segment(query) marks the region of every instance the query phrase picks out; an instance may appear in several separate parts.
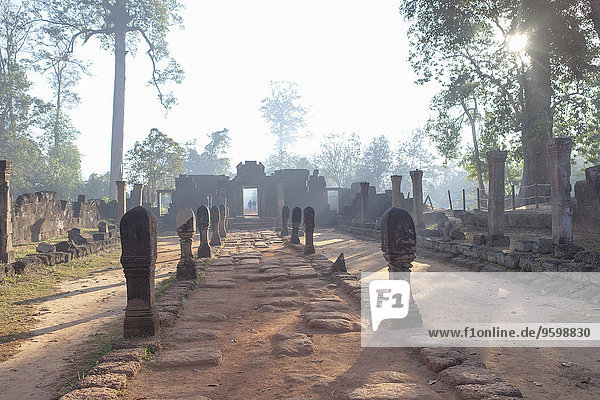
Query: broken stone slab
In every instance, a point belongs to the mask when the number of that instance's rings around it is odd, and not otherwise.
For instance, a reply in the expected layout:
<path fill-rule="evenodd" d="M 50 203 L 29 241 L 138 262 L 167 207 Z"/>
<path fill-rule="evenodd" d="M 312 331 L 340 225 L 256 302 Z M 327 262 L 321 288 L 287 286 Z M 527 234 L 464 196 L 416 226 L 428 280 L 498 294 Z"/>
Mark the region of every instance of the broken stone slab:
<path fill-rule="evenodd" d="M 361 328 L 359 323 L 343 319 L 312 319 L 307 322 L 308 326 L 314 329 L 321 329 L 329 331 L 338 333 L 351 332 L 359 332 Z"/>
<path fill-rule="evenodd" d="M 55 244 L 55 247 L 56 251 L 61 252 L 67 252 L 70 250 L 75 249 L 75 246 L 71 243 L 68 241 L 62 241 Z"/>
<path fill-rule="evenodd" d="M 109 373 L 120 374 L 125 374 L 129 378 L 134 377 L 138 373 L 141 368 L 141 363 L 136 361 L 129 361 L 127 362 L 103 362 L 98 364 L 89 371 L 87 375 L 101 375 Z"/>
<path fill-rule="evenodd" d="M 282 268 L 281 265 L 277 264 L 267 264 L 260 266 L 258 269 L 259 272 L 264 272 L 273 269 L 278 269 L 278 270 Z"/>
<path fill-rule="evenodd" d="M 77 245 L 81 245 L 86 244 L 93 242 L 93 236 L 88 233 L 83 233 L 77 228 L 72 228 L 68 233 L 68 240 Z"/>
<path fill-rule="evenodd" d="M 74 390 L 62 396 L 59 400 L 79 400 L 83 399 L 90 400 L 118 400 L 120 397 L 118 391 L 112 388 L 106 387 L 88 387 Z"/>
<path fill-rule="evenodd" d="M 382 383 L 378 384 L 366 384 L 353 390 L 347 392 L 344 398 L 350 400 L 383 400 L 396 399 L 411 400 L 432 399 L 431 394 L 431 389 L 427 389 L 414 383 Z"/>
<path fill-rule="evenodd" d="M 447 368 L 460 364 L 464 361 L 464 357 L 457 351 L 443 348 L 422 348 L 419 353 L 419 357 L 431 371 L 438 373 Z"/>
<path fill-rule="evenodd" d="M 234 282 L 221 280 L 219 281 L 206 281 L 200 284 L 200 287 L 209 288 L 220 288 L 218 289 L 227 288 L 235 288 L 236 284 Z"/>
<path fill-rule="evenodd" d="M 101 358 L 99 362 L 127 362 L 132 361 L 141 362 L 146 354 L 145 350 L 141 348 L 133 348 L 131 349 L 123 349 L 110 351 Z"/>
<path fill-rule="evenodd" d="M 222 360 L 222 354 L 220 349 L 213 347 L 202 347 L 197 348 L 178 350 L 173 350 L 161 353 L 157 359 L 156 366 L 162 368 L 188 368 L 203 367 L 218 366 Z"/>
<path fill-rule="evenodd" d="M 147 350 L 152 353 L 156 352 L 162 349 L 162 341 L 157 337 L 134 337 L 130 338 L 122 338 L 117 341 L 113 343 L 113 349 L 117 350 L 120 349 L 143 348 Z"/>
<path fill-rule="evenodd" d="M 440 372 L 439 379 L 451 386 L 456 386 L 468 384 L 489 384 L 501 381 L 501 379 L 488 369 L 471 365 L 455 365 L 457 366 L 450 367 Z"/>
<path fill-rule="evenodd" d="M 301 279 L 316 278 L 319 276 L 318 272 L 313 269 L 310 267 L 306 268 L 289 268 L 288 271 L 289 279 Z"/>
<path fill-rule="evenodd" d="M 328 311 L 330 312 L 308 312 L 303 314 L 304 319 L 308 321 L 315 319 L 342 319 L 352 321 L 355 319 L 351 315 L 346 313 L 340 312 Z"/>
<path fill-rule="evenodd" d="M 293 332 L 281 332 L 274 335 L 271 340 L 274 346 L 273 350 L 273 354 L 277 356 L 283 356 L 300 357 L 310 355 L 313 351 L 313 345 L 311 340 L 305 334 Z"/>
<path fill-rule="evenodd" d="M 462 400 L 482 400 L 487 399 L 493 396 L 501 396 L 522 398 L 522 394 L 518 388 L 506 382 L 498 382 L 490 384 L 471 384 L 461 385 L 456 388 L 456 397 Z"/>
<path fill-rule="evenodd" d="M 553 248 L 554 244 L 552 239 L 544 238 L 540 238 L 537 242 L 533 249 L 534 253 L 545 254 L 549 254 L 553 253 Z"/>
<path fill-rule="evenodd" d="M 571 243 L 567 243 L 561 244 L 555 246 L 554 250 L 556 258 L 574 260 L 577 253 L 586 250 L 582 247 Z"/>
<path fill-rule="evenodd" d="M 56 246 L 43 242 L 41 244 L 40 242 L 36 248 L 36 251 L 39 253 L 48 253 L 55 252 L 56 250 Z"/>
<path fill-rule="evenodd" d="M 535 241 L 523 240 L 517 240 L 515 241 L 514 242 L 514 249 L 515 251 L 526 252 L 532 252 L 536 243 Z"/>
<path fill-rule="evenodd" d="M 287 273 L 283 272 L 264 272 L 266 273 L 251 274 L 247 276 L 248 281 L 266 281 L 273 280 L 277 278 L 282 277 L 287 279 Z"/>
<path fill-rule="evenodd" d="M 297 296 L 298 292 L 292 289 L 281 289 L 279 290 L 275 290 L 259 291 L 254 293 L 254 297 L 260 298 L 269 297 L 288 297 Z"/>
<path fill-rule="evenodd" d="M 123 390 L 127 382 L 127 378 L 125 374 L 119 374 L 109 373 L 102 375 L 94 375 L 88 376 L 76 383 L 75 388 L 78 389 L 96 387 L 101 387 L 108 388 L 116 390 Z"/>

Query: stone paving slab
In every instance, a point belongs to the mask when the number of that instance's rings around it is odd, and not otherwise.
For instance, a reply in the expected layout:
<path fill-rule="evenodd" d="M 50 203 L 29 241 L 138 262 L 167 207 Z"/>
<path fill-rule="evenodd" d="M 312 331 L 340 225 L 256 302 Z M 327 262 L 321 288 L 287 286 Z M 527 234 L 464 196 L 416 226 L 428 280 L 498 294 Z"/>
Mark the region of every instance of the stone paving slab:
<path fill-rule="evenodd" d="M 213 347 L 202 347 L 198 348 L 179 350 L 174 350 L 160 355 L 155 363 L 158 368 L 188 368 L 212 366 L 216 366 L 220 364 L 222 360 L 222 354 L 220 349 Z"/>

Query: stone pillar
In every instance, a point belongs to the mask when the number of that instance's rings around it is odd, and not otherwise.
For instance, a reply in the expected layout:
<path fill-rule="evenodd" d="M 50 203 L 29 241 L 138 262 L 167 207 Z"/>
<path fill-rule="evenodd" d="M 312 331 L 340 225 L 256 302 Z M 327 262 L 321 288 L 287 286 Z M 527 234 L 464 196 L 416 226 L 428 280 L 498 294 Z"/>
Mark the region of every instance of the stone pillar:
<path fill-rule="evenodd" d="M 0 263 L 10 263 L 14 261 L 14 256 L 12 244 L 12 204 L 10 192 L 10 176 L 12 171 L 13 165 L 12 161 L 0 160 Z"/>
<path fill-rule="evenodd" d="M 134 184 L 133 190 L 131 195 L 132 207 L 142 206 L 142 198 L 143 184 Z"/>
<path fill-rule="evenodd" d="M 210 210 L 210 217 L 212 232 L 210 243 L 211 246 L 218 246 L 222 245 L 221 240 L 219 233 L 220 217 L 220 212 L 217 206 L 213 205 Z"/>
<path fill-rule="evenodd" d="M 225 206 L 225 232 L 228 233 L 230 232 L 230 227 L 229 223 L 230 217 L 230 210 L 228 206 L 226 204 Z"/>
<path fill-rule="evenodd" d="M 487 151 L 487 157 L 489 172 L 488 220 L 488 234 L 486 238 L 486 244 L 489 246 L 500 246 L 505 247 L 510 244 L 510 239 L 504 235 L 505 225 L 504 206 L 505 208 L 505 163 L 507 156 L 507 151 Z"/>
<path fill-rule="evenodd" d="M 126 211 L 126 199 L 125 195 L 126 189 L 126 181 L 116 181 L 118 206 L 117 215 L 118 220 L 121 220 Z"/>
<path fill-rule="evenodd" d="M 180 246 L 181 250 L 180 259 L 177 265 L 176 276 L 177 280 L 195 280 L 197 277 L 196 266 L 193 255 L 192 244 L 196 226 L 195 216 L 191 208 L 184 208 L 179 210 L 176 216 L 177 233 L 180 239 Z"/>
<path fill-rule="evenodd" d="M 571 170 L 570 157 L 573 144 L 572 140 L 567 138 L 555 138 L 550 140 L 547 147 L 549 159 L 551 190 L 552 220 L 552 231 L 553 241 L 555 245 L 573 243 L 573 211 L 570 194 L 571 190 L 570 180 Z"/>
<path fill-rule="evenodd" d="M 401 189 L 402 176 L 400 175 L 393 175 L 391 176 L 392 188 L 392 207 L 402 208 L 400 207 L 402 207 L 401 200 L 402 200 Z"/>
<path fill-rule="evenodd" d="M 411 177 L 413 194 L 413 217 L 416 222 L 416 228 L 424 228 L 425 226 L 423 216 L 423 188 L 422 183 L 423 171 L 418 169 L 414 171 L 409 171 Z"/>
<path fill-rule="evenodd" d="M 364 224 L 368 222 L 368 197 L 369 183 L 367 182 L 360 182 L 361 198 L 361 222 Z"/>
<path fill-rule="evenodd" d="M 299 229 L 301 221 L 302 215 L 302 211 L 299 207 L 295 207 L 292 211 L 292 233 L 290 239 L 290 243 L 295 244 L 300 244 L 299 235 Z"/>
<path fill-rule="evenodd" d="M 211 250 L 210 246 L 208 242 L 208 230 L 210 223 L 210 216 L 208 207 L 205 205 L 201 205 L 197 210 L 197 227 L 199 232 L 200 238 L 200 243 L 198 249 L 198 257 L 201 258 L 207 257 L 211 257 Z"/>
<path fill-rule="evenodd" d="M 414 222 L 409 213 L 405 210 L 400 208 L 393 207 L 386 210 L 382 217 L 381 238 L 381 247 L 384 258 L 388 262 L 389 280 L 402 280 L 407 281 L 410 285 L 410 273 L 415 256 L 416 246 L 416 231 Z M 408 304 L 409 308 L 408 315 L 403 319 L 390 321 L 395 328 L 409 328 L 422 327 L 422 318 L 412 295 L 411 291 Z"/>
<path fill-rule="evenodd" d="M 156 192 L 156 202 L 158 211 L 157 215 L 161 216 L 162 202 L 162 191 L 158 190 Z"/>
<path fill-rule="evenodd" d="M 155 273 L 155 265 L 157 254 L 157 220 L 151 212 L 141 207 L 136 207 L 125 214 L 120 222 L 120 230 L 122 250 L 121 263 L 124 269 L 127 289 L 127 303 L 124 322 L 124 337 L 143 336 L 153 336 L 159 334 L 159 318 L 154 299 Z"/>
<path fill-rule="evenodd" d="M 226 220 L 226 214 L 225 205 L 223 204 L 218 205 L 219 211 L 221 217 L 219 223 L 219 234 L 220 238 L 225 239 L 227 235 L 226 232 L 225 226 Z"/>
<path fill-rule="evenodd" d="M 278 180 L 276 184 L 277 196 L 277 210 L 282 210 L 285 204 L 284 193 L 284 185 L 282 180 Z M 278 222 L 281 222 L 283 225 L 283 215 L 279 213 L 278 217 L 282 219 Z M 289 208 L 288 211 L 289 213 Z"/>
<path fill-rule="evenodd" d="M 282 226 L 281 235 L 283 237 L 289 235 L 288 228 L 288 224 L 290 211 L 288 206 L 284 205 L 281 209 Z"/>
<path fill-rule="evenodd" d="M 315 220 L 315 212 L 312 207 L 308 206 L 303 210 L 304 221 L 305 239 L 304 254 L 314 254 L 315 252 L 313 237 L 314 236 Z"/>

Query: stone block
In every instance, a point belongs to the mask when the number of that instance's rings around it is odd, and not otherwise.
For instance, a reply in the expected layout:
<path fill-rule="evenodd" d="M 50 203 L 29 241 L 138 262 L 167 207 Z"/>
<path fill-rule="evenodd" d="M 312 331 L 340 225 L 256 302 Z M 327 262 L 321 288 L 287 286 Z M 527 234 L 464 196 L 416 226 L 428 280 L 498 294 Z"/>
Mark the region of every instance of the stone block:
<path fill-rule="evenodd" d="M 553 253 L 553 243 L 552 239 L 544 238 L 540 238 L 537 242 L 533 249 L 534 253 L 545 254 L 549 254 Z"/>
<path fill-rule="evenodd" d="M 98 233 L 94 233 L 93 236 L 93 240 L 96 241 L 101 241 L 108 240 L 110 236 L 109 235 L 108 233 L 104 233 L 100 232 Z"/>
<path fill-rule="evenodd" d="M 600 266 L 600 252 L 596 251 L 579 251 L 575 256 L 575 261 L 585 263 L 596 267 Z"/>
<path fill-rule="evenodd" d="M 474 245 L 485 245 L 486 243 L 486 235 L 480 234 L 478 234 L 473 236 L 472 241 Z"/>
<path fill-rule="evenodd" d="M 73 244 L 68 241 L 62 241 L 58 243 L 55 246 L 56 251 L 64 252 L 68 252 L 70 250 L 74 249 L 74 248 Z"/>
<path fill-rule="evenodd" d="M 520 269 L 520 261 L 521 255 L 517 253 L 505 253 L 504 256 L 504 262 L 503 264 L 506 268 L 511 269 Z"/>
<path fill-rule="evenodd" d="M 42 242 L 36 247 L 36 251 L 39 253 L 48 253 L 55 252 L 56 250 L 56 246 L 43 242 Z"/>
<path fill-rule="evenodd" d="M 568 259 L 573 260 L 578 252 L 584 251 L 584 248 L 571 243 L 558 244 L 560 245 L 555 246 L 554 252 L 556 257 L 564 259 Z"/>
<path fill-rule="evenodd" d="M 531 252 L 536 244 L 536 242 L 535 241 L 521 240 L 516 240 L 514 243 L 514 247 L 515 251 L 526 252 Z"/>
<path fill-rule="evenodd" d="M 488 235 L 486 236 L 486 240 L 485 242 L 487 246 L 494 247 L 509 247 L 510 243 L 510 239 L 508 236 L 502 235 Z"/>

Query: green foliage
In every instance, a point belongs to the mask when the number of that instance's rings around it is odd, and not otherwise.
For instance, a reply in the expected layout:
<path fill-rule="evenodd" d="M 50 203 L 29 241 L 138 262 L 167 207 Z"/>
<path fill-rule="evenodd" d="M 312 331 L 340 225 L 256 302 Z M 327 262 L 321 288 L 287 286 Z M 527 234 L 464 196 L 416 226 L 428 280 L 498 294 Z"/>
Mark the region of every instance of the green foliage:
<path fill-rule="evenodd" d="M 185 154 L 185 149 L 171 138 L 154 127 L 142 142 L 136 142 L 133 148 L 127 152 L 125 165 L 128 181 L 134 183 L 146 183 L 151 194 L 151 198 L 155 198 L 156 189 L 167 189 L 174 188 L 175 178 L 184 171 L 183 166 L 183 162 Z"/>
<path fill-rule="evenodd" d="M 183 166 L 187 174 L 227 174 L 230 169 L 230 158 L 226 156 L 231 144 L 231 139 L 228 128 L 222 130 L 213 132 L 207 135 L 210 140 L 200 155 L 196 149 L 196 140 L 186 144 L 186 153 Z"/>
<path fill-rule="evenodd" d="M 278 158 L 277 165 L 284 165 L 284 153 L 289 153 L 288 149 L 298 138 L 298 131 L 302 128 L 306 126 L 305 117 L 309 109 L 301 104 L 302 98 L 297 89 L 297 85 L 293 82 L 285 81 L 272 81 L 270 84 L 271 96 L 261 100 L 262 105 L 260 109 L 263 118 L 269 125 L 271 134 L 277 138 Z"/>
<path fill-rule="evenodd" d="M 306 157 L 295 154 L 288 153 L 284 150 L 281 154 L 279 153 L 271 153 L 265 161 L 265 169 L 266 173 L 271 173 L 277 170 L 286 169 L 306 169 L 311 170 L 315 168 L 314 163 Z"/>
<path fill-rule="evenodd" d="M 109 193 L 109 173 L 107 172 L 102 175 L 95 174 L 97 173 L 92 173 L 84 183 L 83 181 L 83 186 L 82 193 L 85 193 L 89 198 L 96 199 L 103 199 L 106 203 L 111 200 L 107 197 Z"/>
<path fill-rule="evenodd" d="M 332 133 L 326 136 L 320 147 L 320 152 L 315 155 L 314 162 L 318 167 L 321 173 L 329 182 L 329 186 L 346 187 L 350 187 L 351 183 L 355 180 L 359 164 L 361 160 L 361 144 L 358 136 L 355 132 L 347 136 L 345 133 L 339 134 Z"/>

